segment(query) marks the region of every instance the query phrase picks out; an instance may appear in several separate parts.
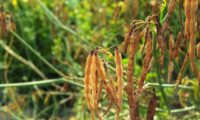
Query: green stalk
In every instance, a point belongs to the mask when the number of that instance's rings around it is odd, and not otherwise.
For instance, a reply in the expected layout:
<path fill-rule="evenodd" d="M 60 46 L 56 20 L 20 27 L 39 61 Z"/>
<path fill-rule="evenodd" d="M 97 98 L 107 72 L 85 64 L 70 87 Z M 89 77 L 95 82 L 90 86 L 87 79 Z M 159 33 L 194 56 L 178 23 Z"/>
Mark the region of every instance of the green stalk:
<path fill-rule="evenodd" d="M 146 86 L 149 86 L 158 87 L 162 86 L 162 88 L 173 88 L 177 85 L 175 84 L 166 84 L 152 83 L 146 83 L 145 87 Z M 193 87 L 191 86 L 178 85 L 178 88 L 186 89 L 189 90 L 193 90 Z"/>
<path fill-rule="evenodd" d="M 167 107 L 169 113 L 170 113 L 170 109 L 169 104 L 167 101 L 167 99 L 166 95 L 162 86 L 161 73 L 160 64 L 158 60 L 160 59 L 158 58 L 157 53 L 156 47 L 157 43 L 156 45 L 157 41 L 155 34 L 153 34 L 153 55 L 155 62 L 155 66 L 157 75 L 157 79 L 159 84 L 159 88 L 164 101 Z"/>
<path fill-rule="evenodd" d="M 74 77 L 68 77 L 66 78 L 60 78 L 54 79 L 42 80 L 38 81 L 26 82 L 16 83 L 12 83 L 0 84 L 0 88 L 11 87 L 24 87 L 33 86 L 38 85 L 36 86 L 43 85 L 47 85 L 53 83 L 63 83 L 67 81 L 68 82 L 69 80 L 71 84 L 72 84 L 76 85 L 80 87 L 85 87 L 81 84 L 76 82 L 70 81 L 74 79 L 72 78 Z"/>
<path fill-rule="evenodd" d="M 41 70 L 31 62 L 27 60 L 15 52 L 11 49 L 9 48 L 11 47 L 7 46 L 3 40 L 0 40 L 0 44 L 4 50 L 18 60 L 24 64 L 28 66 L 40 76 L 41 78 L 46 79 L 47 79 L 47 78 Z"/>

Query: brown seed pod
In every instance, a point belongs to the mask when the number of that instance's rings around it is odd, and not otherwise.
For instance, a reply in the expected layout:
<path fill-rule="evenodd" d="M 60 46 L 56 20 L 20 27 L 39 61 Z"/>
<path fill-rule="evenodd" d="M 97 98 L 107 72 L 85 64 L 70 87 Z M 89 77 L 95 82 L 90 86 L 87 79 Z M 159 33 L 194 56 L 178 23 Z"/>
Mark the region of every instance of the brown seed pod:
<path fill-rule="evenodd" d="M 189 55 L 187 54 L 183 62 L 181 69 L 179 73 L 176 81 L 176 85 L 175 89 L 177 89 L 178 86 L 181 82 L 183 73 L 187 64 L 189 57 Z"/>
<path fill-rule="evenodd" d="M 171 34 L 170 33 L 169 42 L 169 56 L 168 71 L 168 80 L 167 78 L 168 83 L 170 83 L 172 75 L 173 69 L 174 63 L 173 65 L 173 60 L 176 56 L 176 50 L 178 50 L 178 48 L 175 48 L 173 35 Z"/>
<path fill-rule="evenodd" d="M 118 120 L 119 116 L 119 112 L 121 111 L 122 102 L 123 90 L 123 73 L 122 58 L 121 53 L 119 51 L 117 47 L 115 47 L 115 58 L 116 68 L 117 82 L 117 99 L 119 110 L 118 110 L 116 115 L 115 120 Z"/>
<path fill-rule="evenodd" d="M 152 49 L 152 35 L 151 31 L 148 30 L 150 29 L 147 29 L 146 34 L 147 38 L 146 36 L 147 41 L 146 39 L 147 42 L 146 51 L 144 59 L 143 68 L 142 66 L 142 71 L 139 83 L 137 92 L 140 94 L 142 92 L 144 84 L 144 82 L 146 78 L 146 76 L 150 68 L 151 58 L 152 60 L 152 53 L 151 55 Z"/>
<path fill-rule="evenodd" d="M 129 53 L 128 60 L 128 65 L 127 76 L 128 84 L 132 84 L 133 82 L 133 74 L 134 62 L 134 58 L 137 46 L 138 46 L 139 40 L 140 40 L 142 35 L 143 35 L 143 30 L 142 32 L 136 31 L 134 31 L 132 36 L 132 40 L 131 40 Z"/>
<path fill-rule="evenodd" d="M 134 27 L 130 27 L 128 32 L 124 40 L 124 53 L 126 53 L 129 45 L 130 43 L 131 38 L 133 30 L 134 30 Z"/>
<path fill-rule="evenodd" d="M 7 34 L 7 30 L 6 19 L 5 14 L 3 10 L 3 8 L 0 8 L 1 9 L 0 12 L 0 27 L 1 25 L 0 38 L 1 38 L 5 37 Z"/>
<path fill-rule="evenodd" d="M 92 51 L 87 58 L 86 63 L 85 69 L 84 84 L 84 92 L 85 96 L 88 106 L 89 109 L 91 113 L 92 117 L 93 120 L 95 119 L 94 109 L 91 93 L 90 94 L 91 88 L 91 77 L 90 79 L 91 71 L 91 66 L 92 68 L 91 64 L 93 59 L 92 60 L 93 56 L 93 51 Z"/>
<path fill-rule="evenodd" d="M 137 96 L 135 94 L 133 87 L 133 85 L 129 84 L 127 84 L 125 88 L 125 90 L 128 96 L 128 102 L 129 108 L 129 112 L 131 120 L 139 120 L 139 102 Z"/>
<path fill-rule="evenodd" d="M 182 32 L 179 32 L 177 37 L 176 40 L 175 47 L 173 48 L 178 50 L 182 43 L 183 43 L 184 39 L 183 37 L 184 37 Z"/>
<path fill-rule="evenodd" d="M 134 57 L 136 50 L 137 47 L 140 39 L 141 39 L 142 34 L 143 36 L 143 31 L 141 32 L 137 31 L 133 31 L 132 39 L 131 40 L 129 54 L 128 61 L 127 78 L 128 81 L 126 86 L 125 89 L 126 92 L 128 96 L 129 111 L 131 119 L 132 120 L 138 120 L 139 118 L 139 103 L 138 99 L 135 95 L 133 85 L 133 75 L 134 61 Z"/>
<path fill-rule="evenodd" d="M 172 73 L 174 68 L 174 63 L 171 61 L 169 61 L 168 66 L 168 79 L 167 80 L 169 84 L 170 82 L 172 77 Z"/>
<path fill-rule="evenodd" d="M 113 90 L 111 86 L 106 82 L 106 74 L 105 70 L 103 66 L 103 62 L 98 58 L 98 54 L 95 54 L 96 59 L 96 63 L 97 67 L 96 65 L 98 72 L 98 73 L 100 77 L 103 82 L 103 83 L 105 86 L 106 91 L 109 96 L 111 100 L 113 100 L 116 105 L 117 105 L 117 99 L 116 95 Z"/>
<path fill-rule="evenodd" d="M 157 98 L 156 97 L 155 90 L 153 90 L 152 97 L 150 100 L 148 107 L 147 113 L 146 120 L 153 120 L 154 114 L 155 116 L 156 108 Z"/>
<path fill-rule="evenodd" d="M 96 59 L 95 54 L 98 54 L 96 52 L 92 53 L 95 55 L 92 56 L 91 71 L 91 77 L 90 75 L 91 79 L 92 93 L 93 100 L 94 112 L 96 110 L 98 105 L 97 106 L 97 102 L 98 96 L 97 98 L 98 84 L 98 74 L 96 66 Z"/>
<path fill-rule="evenodd" d="M 185 23 L 185 29 L 184 30 L 186 38 L 189 39 L 190 33 L 190 26 L 189 28 L 190 24 L 190 18 L 191 20 L 190 14 L 191 4 L 190 0 L 184 0 L 185 14 L 186 18 Z"/>
<path fill-rule="evenodd" d="M 196 49 L 196 51 L 198 59 L 200 59 L 200 43 L 198 43 Z"/>
<path fill-rule="evenodd" d="M 198 5 L 197 16 L 197 32 L 200 33 L 200 4 Z"/>
<path fill-rule="evenodd" d="M 194 74 L 196 75 L 198 74 L 196 69 L 195 60 L 194 62 L 195 56 L 195 47 L 194 49 L 195 45 L 195 33 L 196 29 L 195 26 L 197 21 L 196 16 L 197 16 L 196 13 L 198 6 L 198 0 L 191 0 L 190 3 L 190 24 L 189 29 L 190 37 L 189 35 L 190 40 L 189 53 L 189 57 L 191 64 L 191 68 Z"/>

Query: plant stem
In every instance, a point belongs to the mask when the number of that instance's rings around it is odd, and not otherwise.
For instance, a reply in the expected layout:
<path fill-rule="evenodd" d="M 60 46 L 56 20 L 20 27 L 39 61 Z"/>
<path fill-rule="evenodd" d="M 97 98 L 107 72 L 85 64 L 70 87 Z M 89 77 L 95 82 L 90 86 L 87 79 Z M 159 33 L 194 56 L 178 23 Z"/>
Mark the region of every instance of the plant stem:
<path fill-rule="evenodd" d="M 68 78 L 64 78 L 50 79 L 37 81 L 27 82 L 16 83 L 12 83 L 0 84 L 0 88 L 11 87 L 24 87 L 38 85 L 45 85 L 53 83 L 63 83 L 67 81 L 73 80 L 75 78 L 71 77 L 66 77 Z M 76 85 L 80 87 L 83 87 L 83 85 L 79 83 L 71 81 L 71 84 L 72 82 L 75 86 Z"/>
<path fill-rule="evenodd" d="M 155 66 L 157 75 L 157 79 L 158 81 L 161 94 L 166 105 L 169 113 L 170 111 L 169 103 L 167 102 L 167 98 L 165 94 L 164 90 L 162 86 L 161 74 L 160 65 L 159 60 L 158 62 L 159 59 L 157 55 L 156 45 L 157 41 L 155 34 L 153 34 L 153 54 L 155 62 Z"/>
<path fill-rule="evenodd" d="M 43 57 L 34 49 L 22 38 L 16 33 L 12 31 L 10 32 L 23 44 L 32 52 L 41 60 L 49 67 L 55 72 L 60 75 L 60 76 L 65 77 L 65 74 L 61 72 L 51 64 Z"/>
<path fill-rule="evenodd" d="M 19 55 L 11 49 L 10 50 L 9 46 L 6 45 L 4 41 L 3 43 L 3 40 L 0 40 L 0 44 L 4 50 L 5 50 L 11 55 L 23 63 L 28 66 L 36 72 L 41 78 L 46 79 L 48 78 L 42 73 L 44 72 L 40 71 L 40 69 L 36 67 L 33 63 L 27 60 L 21 56 Z"/>
<path fill-rule="evenodd" d="M 175 84 L 166 84 L 152 83 L 146 83 L 145 87 L 150 86 L 160 87 L 161 86 L 164 88 L 173 88 L 177 85 Z M 184 89 L 193 90 L 193 87 L 190 86 L 178 85 L 178 87 Z"/>

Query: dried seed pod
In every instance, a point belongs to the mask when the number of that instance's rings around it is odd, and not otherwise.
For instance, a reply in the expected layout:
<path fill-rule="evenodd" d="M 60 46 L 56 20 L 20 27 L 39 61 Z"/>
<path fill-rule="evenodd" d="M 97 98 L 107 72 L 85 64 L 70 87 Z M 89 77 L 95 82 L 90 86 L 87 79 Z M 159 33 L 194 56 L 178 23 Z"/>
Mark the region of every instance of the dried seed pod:
<path fill-rule="evenodd" d="M 151 30 L 150 32 L 148 28 L 147 30 L 146 33 L 147 38 L 146 36 L 147 41 L 146 39 L 147 42 L 146 51 L 144 59 L 143 68 L 142 66 L 142 71 L 139 83 L 137 92 L 140 94 L 141 93 L 143 89 L 142 89 L 144 85 L 144 82 L 146 78 L 146 76 L 150 68 L 151 58 L 152 60 L 152 53 L 151 55 L 152 49 L 152 35 Z"/>
<path fill-rule="evenodd" d="M 169 84 L 170 82 L 172 77 L 172 73 L 174 68 L 174 63 L 171 61 L 169 61 L 168 66 L 168 79 L 167 80 Z"/>
<path fill-rule="evenodd" d="M 130 43 L 131 38 L 133 30 L 134 30 L 134 27 L 130 27 L 128 32 L 124 40 L 124 52 L 126 53 L 129 45 Z"/>
<path fill-rule="evenodd" d="M 200 60 L 200 43 L 198 43 L 196 49 L 197 56 Z"/>
<path fill-rule="evenodd" d="M 125 88 L 125 90 L 128 96 L 128 102 L 129 108 L 129 112 L 131 120 L 139 120 L 139 102 L 137 96 L 135 94 L 133 87 L 133 85 L 129 84 L 127 84 Z"/>
<path fill-rule="evenodd" d="M 143 34 L 143 30 L 142 32 L 137 31 L 133 31 L 133 33 L 130 46 L 128 61 L 127 78 L 128 81 L 126 86 L 125 89 L 126 92 L 128 96 L 129 111 L 131 119 L 132 120 L 138 120 L 139 118 L 139 105 L 138 107 L 139 103 L 138 98 L 136 97 L 134 93 L 133 82 L 133 73 L 134 61 L 134 57 L 136 50 L 137 47 L 140 39 Z"/>
<path fill-rule="evenodd" d="M 177 51 L 183 42 L 184 38 L 182 37 L 184 37 L 182 32 L 179 32 L 177 37 L 176 40 L 176 41 L 174 49 L 177 49 Z"/>
<path fill-rule="evenodd" d="M 197 16 L 197 32 L 200 33 L 200 4 L 198 5 Z"/>
<path fill-rule="evenodd" d="M 137 47 L 140 39 L 141 39 L 142 34 L 143 36 L 143 30 L 142 32 L 136 31 L 133 32 L 133 33 L 131 42 L 130 47 L 128 59 L 128 66 L 127 75 L 127 79 L 129 83 L 127 84 L 132 84 L 133 82 L 133 75 L 134 61 L 134 57 L 136 50 Z"/>
<path fill-rule="evenodd" d="M 169 56 L 168 71 L 168 80 L 167 78 L 168 83 L 170 83 L 172 75 L 173 69 L 174 63 L 173 65 L 173 60 L 176 56 L 176 50 L 177 50 L 179 49 L 175 48 L 173 35 L 171 34 L 170 33 L 169 42 Z"/>
<path fill-rule="evenodd" d="M 98 74 L 96 66 L 96 58 L 95 54 L 97 54 L 95 51 L 94 54 L 92 58 L 91 69 L 91 77 L 90 75 L 91 79 L 92 93 L 93 100 L 94 112 L 96 110 L 98 105 L 97 106 L 97 102 L 98 96 L 97 98 L 98 84 Z"/>
<path fill-rule="evenodd" d="M 154 114 L 155 116 L 156 108 L 157 98 L 156 97 L 155 90 L 153 90 L 152 97 L 149 103 L 148 108 L 146 119 L 147 120 L 153 120 Z"/>
<path fill-rule="evenodd" d="M 89 109 L 91 113 L 92 117 L 93 120 L 95 119 L 94 109 L 91 93 L 90 94 L 91 88 L 91 77 L 90 79 L 91 71 L 91 65 L 93 58 L 92 60 L 93 56 L 92 58 L 93 54 L 93 51 L 92 51 L 87 58 L 86 63 L 85 69 L 84 84 L 84 92 L 85 96 L 88 106 Z"/>
<path fill-rule="evenodd" d="M 191 64 L 191 68 L 194 74 L 196 75 L 198 74 L 196 69 L 195 60 L 194 62 L 195 56 L 195 47 L 194 49 L 195 45 L 195 33 L 196 29 L 195 26 L 197 21 L 196 19 L 196 15 L 197 17 L 196 13 L 198 6 L 198 0 L 191 0 L 190 3 L 190 24 L 189 29 L 190 37 L 189 35 L 190 40 L 189 53 L 189 57 Z"/>
<path fill-rule="evenodd" d="M 122 58 L 121 53 L 119 51 L 117 47 L 115 47 L 115 58 L 116 68 L 117 82 L 117 100 L 119 108 L 119 110 L 117 112 L 115 120 L 118 120 L 119 114 L 119 113 L 121 110 L 122 103 L 123 89 L 123 73 Z"/>
<path fill-rule="evenodd" d="M 187 54 L 183 62 L 181 69 L 179 73 L 176 81 L 176 85 L 175 90 L 181 82 L 183 73 L 187 64 L 189 57 L 189 55 Z"/>
<path fill-rule="evenodd" d="M 0 8 L 1 9 L 0 12 L 0 24 L 1 28 L 0 33 L 0 38 L 2 38 L 6 36 L 7 34 L 7 28 L 6 21 L 5 12 L 4 14 L 3 8 Z"/>
<path fill-rule="evenodd" d="M 98 73 L 100 77 L 103 82 L 103 83 L 105 86 L 106 91 L 110 98 L 110 99 L 114 101 L 117 106 L 117 100 L 116 95 L 113 90 L 111 86 L 106 82 L 106 74 L 105 70 L 103 66 L 103 62 L 98 58 L 98 54 L 95 54 L 96 59 L 96 63 L 97 67 L 96 65 L 98 72 Z"/>
<path fill-rule="evenodd" d="M 176 0 L 171 0 L 168 8 L 168 16 L 172 16 L 171 15 L 175 8 L 176 4 Z"/>
<path fill-rule="evenodd" d="M 190 24 L 190 17 L 191 19 L 190 14 L 191 4 L 190 0 L 184 0 L 185 14 L 186 15 L 185 26 L 184 30 L 186 38 L 189 39 L 190 33 L 190 26 L 189 28 Z"/>

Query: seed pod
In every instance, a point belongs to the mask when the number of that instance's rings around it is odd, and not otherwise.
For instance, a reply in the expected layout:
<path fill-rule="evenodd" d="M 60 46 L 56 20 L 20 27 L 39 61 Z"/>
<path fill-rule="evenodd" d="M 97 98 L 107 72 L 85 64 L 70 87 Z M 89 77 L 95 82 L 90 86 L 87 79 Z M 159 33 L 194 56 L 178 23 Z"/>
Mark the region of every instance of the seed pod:
<path fill-rule="evenodd" d="M 134 29 L 134 27 L 130 27 L 128 32 L 124 40 L 124 44 L 125 42 L 124 47 L 124 52 L 126 53 L 129 45 L 130 43 L 132 33 Z"/>
<path fill-rule="evenodd" d="M 147 30 L 146 33 L 147 38 L 146 36 L 147 41 L 146 39 L 147 42 L 146 51 L 144 59 L 143 68 L 142 66 L 142 71 L 138 87 L 138 91 L 136 91 L 140 94 L 141 93 L 143 89 L 142 89 L 144 85 L 144 82 L 146 78 L 146 76 L 150 68 L 151 58 L 152 60 L 152 53 L 151 55 L 152 49 L 152 35 L 151 31 Z"/>
<path fill-rule="evenodd" d="M 200 4 L 198 5 L 197 16 L 197 32 L 200 33 Z"/>
<path fill-rule="evenodd" d="M 116 115 L 115 120 L 118 120 L 119 114 L 119 113 L 121 110 L 122 103 L 123 89 L 123 73 L 122 58 L 121 53 L 119 51 L 117 47 L 115 47 L 115 58 L 116 68 L 117 82 L 117 100 L 119 108 L 119 110 L 118 110 Z"/>
<path fill-rule="evenodd" d="M 91 69 L 91 77 L 90 75 L 91 78 L 92 92 L 93 101 L 94 111 L 96 110 L 98 105 L 97 104 L 97 99 L 98 99 L 97 95 L 98 87 L 97 89 L 98 85 L 98 75 L 96 65 L 96 59 L 95 54 L 97 54 L 95 51 L 94 54 L 92 58 Z"/>
<path fill-rule="evenodd" d="M 183 73 L 187 64 L 189 58 L 188 54 L 187 54 L 183 62 L 181 69 L 179 73 L 176 81 L 176 85 L 175 90 L 181 82 Z"/>
<path fill-rule="evenodd" d="M 155 116 L 156 108 L 157 99 L 156 96 L 155 91 L 154 89 L 152 96 L 152 97 L 149 103 L 148 108 L 146 119 L 147 120 L 153 120 L 154 114 Z"/>
<path fill-rule="evenodd" d="M 117 106 L 117 100 L 116 95 L 113 91 L 112 87 L 106 82 L 106 73 L 104 69 L 102 61 L 98 58 L 98 54 L 95 54 L 96 59 L 96 63 L 97 67 L 96 65 L 98 72 L 98 73 L 100 77 L 103 82 L 103 83 L 105 86 L 106 91 L 110 98 L 110 99 L 114 101 Z"/>
<path fill-rule="evenodd" d="M 198 43 L 197 46 L 196 50 L 197 56 L 200 60 L 200 43 Z"/>
<path fill-rule="evenodd" d="M 3 10 L 3 8 L 0 8 L 1 9 L 0 12 L 0 24 L 1 28 L 0 33 L 0 38 L 2 38 L 6 36 L 7 35 L 7 31 L 6 20 L 5 14 Z"/>
<path fill-rule="evenodd" d="M 184 37 L 182 33 L 183 32 L 179 32 L 177 37 L 176 40 L 175 46 L 174 49 L 178 51 L 179 48 L 184 41 L 184 38 L 182 37 Z"/>
<path fill-rule="evenodd" d="M 171 0 L 168 8 L 168 14 L 170 17 L 175 8 L 176 4 L 176 0 Z"/>
<path fill-rule="evenodd" d="M 133 31 L 132 39 L 131 40 L 129 54 L 128 61 L 127 78 L 128 81 L 126 86 L 125 89 L 126 92 L 128 96 L 129 111 L 131 119 L 132 120 L 138 120 L 139 118 L 139 106 L 138 108 L 139 104 L 138 99 L 135 95 L 134 93 L 133 82 L 133 75 L 134 61 L 134 57 L 136 50 L 137 47 L 140 39 L 143 34 L 143 30 L 142 32 L 137 31 Z"/>
<path fill-rule="evenodd" d="M 172 76 L 173 69 L 174 67 L 174 63 L 171 61 L 169 61 L 168 66 L 168 80 L 167 78 L 168 83 L 170 83 Z"/>
<path fill-rule="evenodd" d="M 139 40 L 140 40 L 142 35 L 143 35 L 143 32 L 135 31 L 134 30 L 132 37 L 130 45 L 129 55 L 128 60 L 128 66 L 127 75 L 127 79 L 129 83 L 127 84 L 132 84 L 133 80 L 132 81 L 133 77 L 133 73 L 134 63 L 134 58 L 137 46 L 138 46 Z"/>
<path fill-rule="evenodd" d="M 191 0 L 190 3 L 190 8 L 191 6 L 190 11 L 190 29 L 189 27 L 190 31 L 189 30 L 190 34 L 190 40 L 189 53 L 189 57 L 191 64 L 191 68 L 194 74 L 196 75 L 198 74 L 196 69 L 195 60 L 194 62 L 195 56 L 195 47 L 194 49 L 195 45 L 195 35 L 196 27 L 195 29 L 196 21 L 196 15 L 197 17 L 196 13 L 198 6 L 198 0 Z"/>
<path fill-rule="evenodd" d="M 84 92 L 85 96 L 88 106 L 89 109 L 92 114 L 90 115 L 92 115 L 92 119 L 94 120 L 95 118 L 94 111 L 94 107 L 92 103 L 92 99 L 90 91 L 91 91 L 91 77 L 90 79 L 91 71 L 91 65 L 93 58 L 92 60 L 93 56 L 92 58 L 93 54 L 93 51 L 92 51 L 87 58 L 86 63 L 85 71 L 84 82 Z"/>
<path fill-rule="evenodd" d="M 189 39 L 190 33 L 190 26 L 189 28 L 190 24 L 190 20 L 191 16 L 190 18 L 190 12 L 191 4 L 190 0 L 184 0 L 185 14 L 186 18 L 185 23 L 185 29 L 184 30 L 186 38 Z"/>
<path fill-rule="evenodd" d="M 174 43 L 174 39 L 172 34 L 170 34 L 169 41 L 169 58 L 172 62 L 173 58 L 173 55 L 174 45 L 175 47 Z"/>

